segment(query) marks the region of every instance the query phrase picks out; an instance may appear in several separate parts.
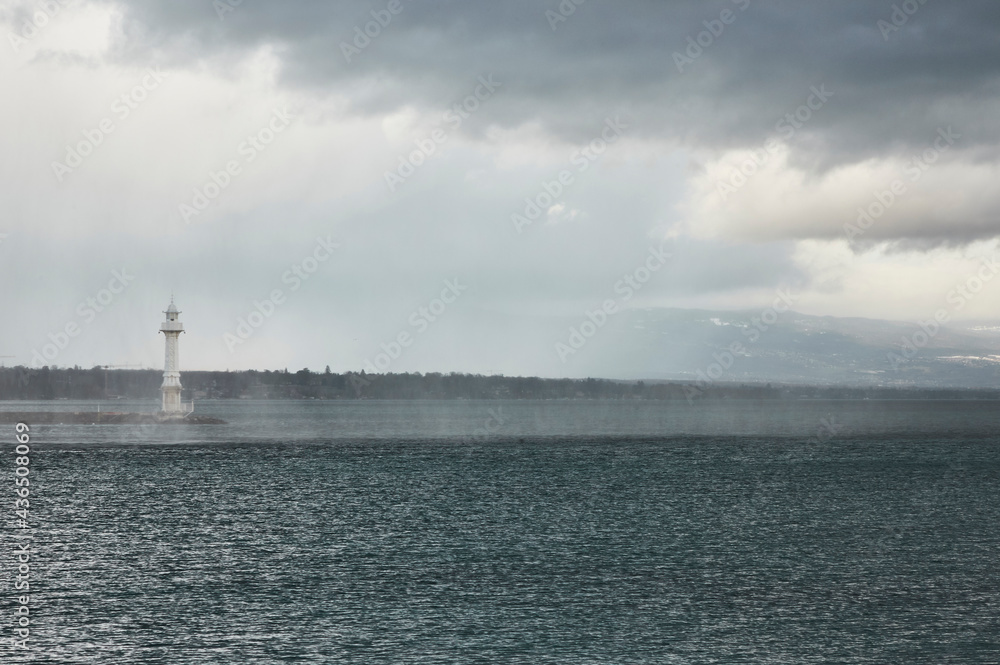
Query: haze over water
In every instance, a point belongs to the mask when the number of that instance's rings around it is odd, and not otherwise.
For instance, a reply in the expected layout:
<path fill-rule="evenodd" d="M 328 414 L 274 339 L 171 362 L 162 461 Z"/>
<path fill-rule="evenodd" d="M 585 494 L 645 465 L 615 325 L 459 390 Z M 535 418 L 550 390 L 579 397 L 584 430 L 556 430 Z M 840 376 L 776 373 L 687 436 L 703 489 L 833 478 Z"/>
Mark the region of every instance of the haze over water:
<path fill-rule="evenodd" d="M 1000 656 L 1000 585 L 997 581 L 1000 472 L 994 404 L 969 402 L 797 402 L 671 404 L 638 402 L 200 402 L 198 412 L 230 421 L 218 427 L 41 426 L 34 428 L 33 508 L 39 581 L 32 592 L 38 663 L 337 663 L 620 663 L 995 662 Z M 503 420 L 492 437 L 475 436 L 493 413 Z M 842 429 L 819 437 L 821 420 Z"/>
<path fill-rule="evenodd" d="M 728 0 L 433 0 L 0 0 L 0 283 L 4 283 L 0 336 L 0 506 L 0 661 L 69 664 L 479 663 L 582 664 L 1000 663 L 1000 584 L 997 580 L 1000 413 L 1000 2 Z M 89 422 L 90 416 L 37 413 L 95 408 L 144 425 L 38 425 L 14 439 L 17 420 Z M 194 398 L 196 419 L 160 426 L 150 423 L 183 417 Z"/>

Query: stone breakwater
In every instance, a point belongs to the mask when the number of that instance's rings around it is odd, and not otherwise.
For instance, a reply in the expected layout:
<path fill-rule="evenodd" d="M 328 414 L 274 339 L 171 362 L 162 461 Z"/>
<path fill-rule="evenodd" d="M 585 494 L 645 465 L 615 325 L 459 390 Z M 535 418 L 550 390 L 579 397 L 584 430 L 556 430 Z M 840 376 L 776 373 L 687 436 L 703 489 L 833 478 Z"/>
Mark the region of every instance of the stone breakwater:
<path fill-rule="evenodd" d="M 186 417 L 168 418 L 146 413 L 90 412 L 0 412 L 0 424 L 24 422 L 30 425 L 41 424 L 128 424 L 197 425 L 226 424 L 226 421 L 211 417 L 190 415 Z"/>

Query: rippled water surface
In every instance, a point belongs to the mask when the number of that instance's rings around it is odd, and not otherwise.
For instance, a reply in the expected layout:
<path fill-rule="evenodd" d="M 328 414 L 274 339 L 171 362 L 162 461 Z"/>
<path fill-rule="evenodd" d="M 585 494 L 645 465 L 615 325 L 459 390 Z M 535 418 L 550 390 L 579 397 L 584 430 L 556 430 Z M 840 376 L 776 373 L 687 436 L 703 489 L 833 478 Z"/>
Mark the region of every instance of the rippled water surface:
<path fill-rule="evenodd" d="M 198 411 L 230 422 L 216 427 L 43 426 L 33 430 L 31 518 L 36 526 L 32 595 L 32 657 L 9 662 L 108 663 L 1000 663 L 1000 454 L 997 405 L 982 403 L 804 402 L 667 405 L 657 403 L 535 402 L 204 403 Z M 0 638 L 9 639 L 13 624 L 12 556 L 3 553 Z M 0 425 L 10 433 L 3 448 L 4 496 L 12 497 L 13 425 Z M 51 409 L 53 404 L 3 404 L 2 410 Z M 5 533 L 12 533 L 12 504 L 2 514 Z M 60 408 L 80 410 L 97 405 L 61 403 Z"/>

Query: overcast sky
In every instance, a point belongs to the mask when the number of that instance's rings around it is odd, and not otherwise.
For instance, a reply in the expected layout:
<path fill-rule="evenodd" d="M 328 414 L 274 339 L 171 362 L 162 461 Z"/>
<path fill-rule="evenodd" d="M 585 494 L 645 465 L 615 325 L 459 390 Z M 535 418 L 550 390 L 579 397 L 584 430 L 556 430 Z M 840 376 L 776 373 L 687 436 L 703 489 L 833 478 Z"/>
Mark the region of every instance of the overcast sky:
<path fill-rule="evenodd" d="M 457 371 L 578 376 L 553 350 L 570 322 L 612 300 L 617 309 L 667 307 L 750 310 L 768 307 L 779 289 L 792 286 L 800 313 L 919 321 L 929 317 L 995 253 L 1000 228 L 1000 2 L 847 1 L 840 2 L 591 0 L 265 2 L 261 0 L 6 1 L 0 2 L 0 90 L 0 274 L 4 280 L 0 354 L 6 364 L 28 364 L 48 347 L 48 365 L 162 364 L 161 315 L 173 292 L 188 331 L 181 341 L 182 369 L 297 368 L 359 370 L 401 334 L 407 343 L 388 371 Z M 993 319 L 1000 303 L 1000 280 L 973 297 L 957 318 Z M 626 274 L 642 288 L 620 286 Z"/>

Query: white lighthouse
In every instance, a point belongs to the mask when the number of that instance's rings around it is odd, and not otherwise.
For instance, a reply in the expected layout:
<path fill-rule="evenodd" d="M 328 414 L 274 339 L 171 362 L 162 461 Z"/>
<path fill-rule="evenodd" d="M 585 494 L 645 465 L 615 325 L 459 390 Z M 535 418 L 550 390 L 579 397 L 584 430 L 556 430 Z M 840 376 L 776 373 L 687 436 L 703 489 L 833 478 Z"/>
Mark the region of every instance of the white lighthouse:
<path fill-rule="evenodd" d="M 171 301 L 165 313 L 166 319 L 161 325 L 160 332 L 165 334 L 165 367 L 161 389 L 162 397 L 162 414 L 168 416 L 183 416 L 187 414 L 181 402 L 181 394 L 182 388 L 180 380 L 178 342 L 180 333 L 184 332 L 183 324 L 178 320 L 179 312 L 171 296 Z"/>

